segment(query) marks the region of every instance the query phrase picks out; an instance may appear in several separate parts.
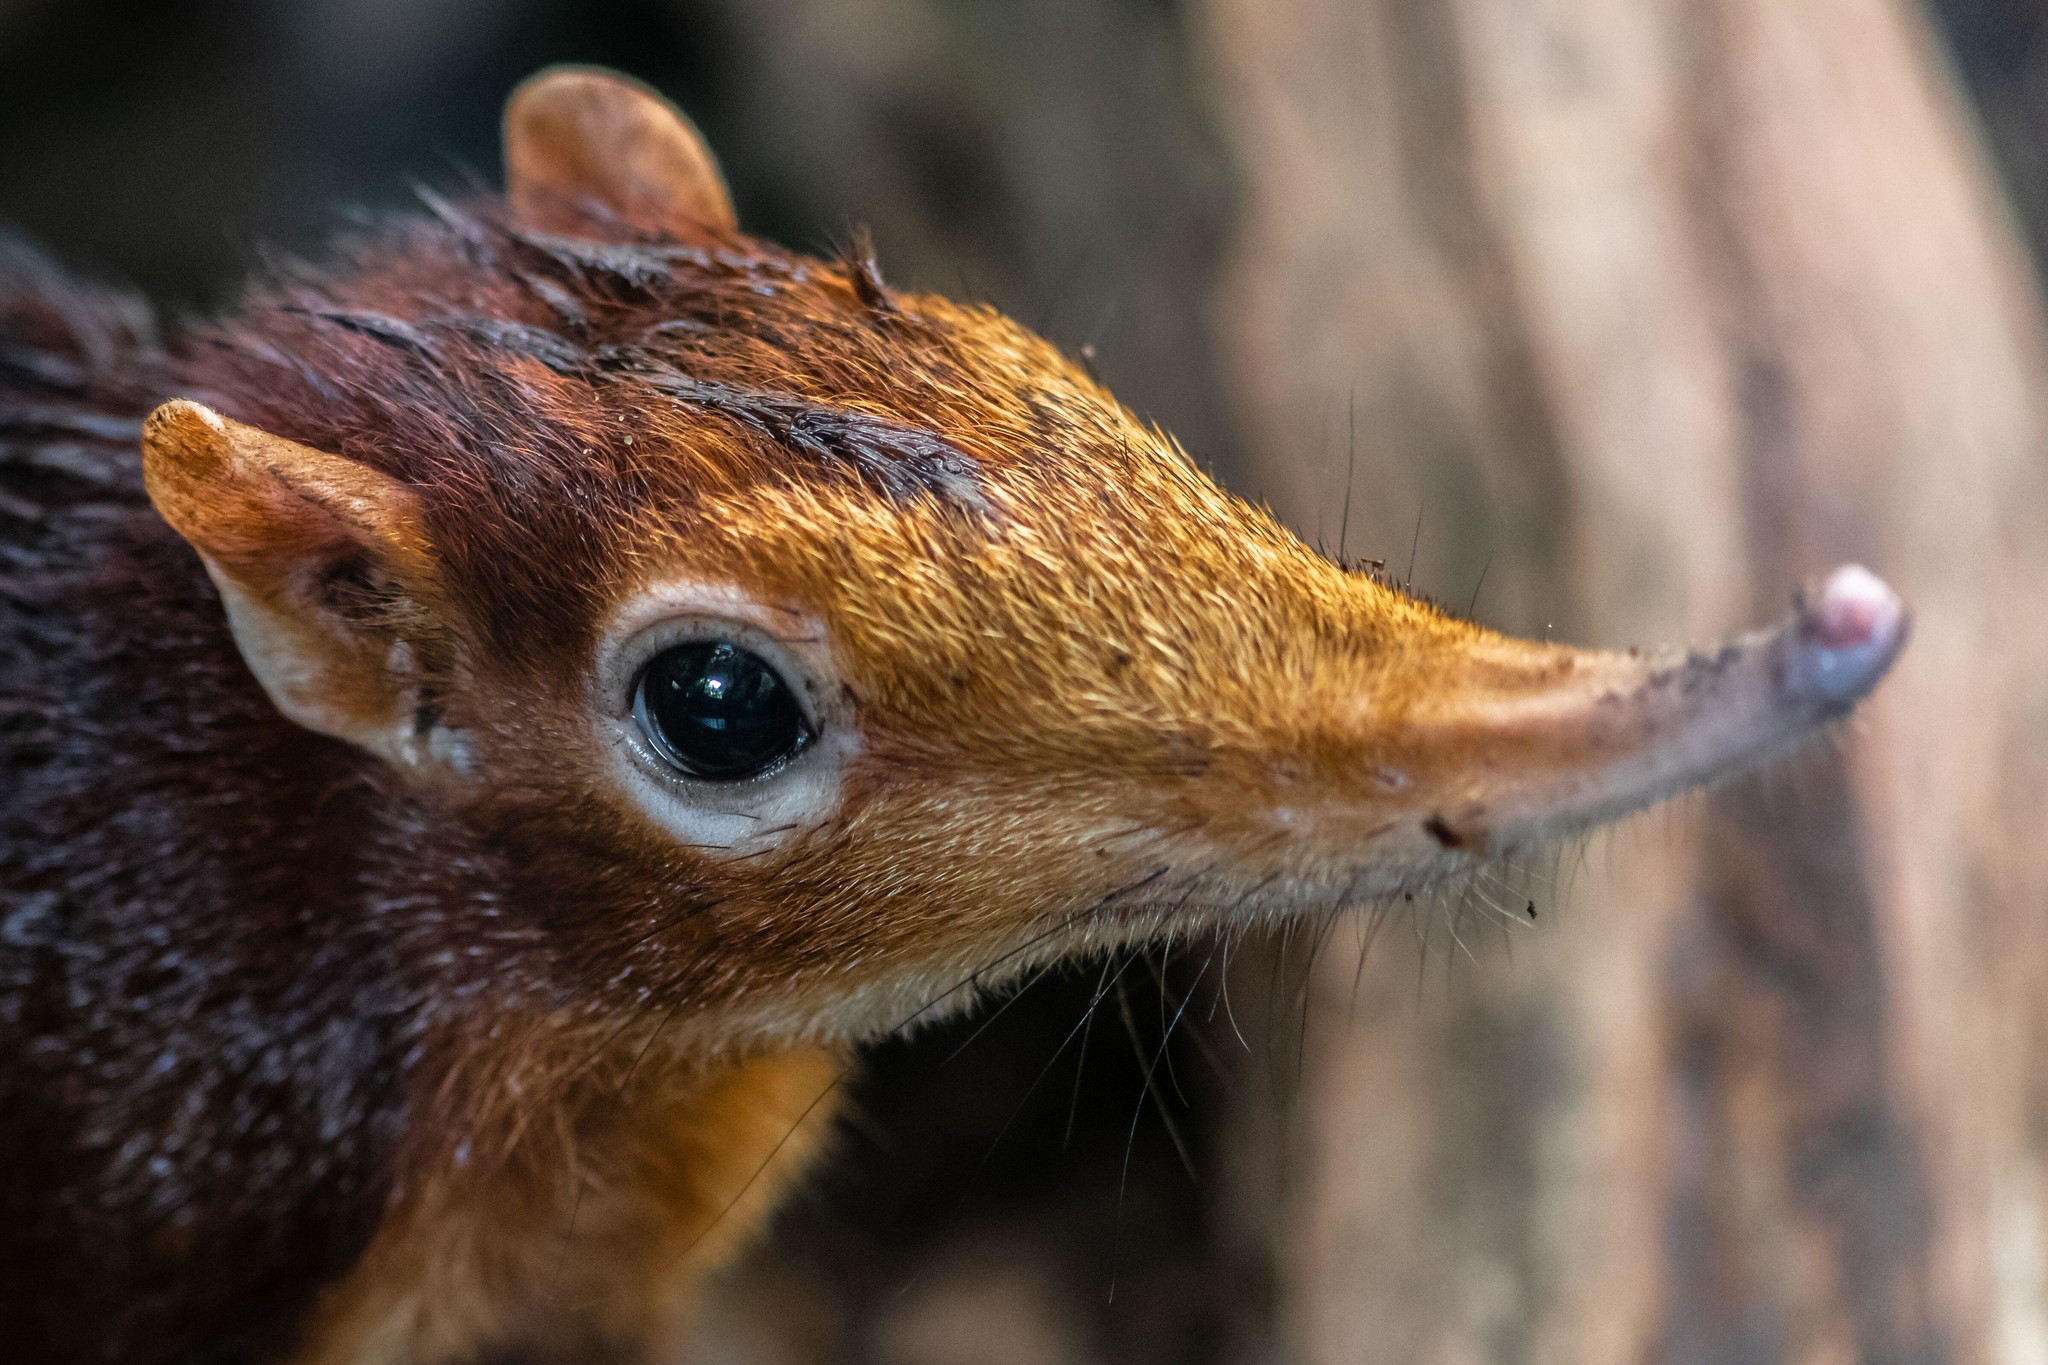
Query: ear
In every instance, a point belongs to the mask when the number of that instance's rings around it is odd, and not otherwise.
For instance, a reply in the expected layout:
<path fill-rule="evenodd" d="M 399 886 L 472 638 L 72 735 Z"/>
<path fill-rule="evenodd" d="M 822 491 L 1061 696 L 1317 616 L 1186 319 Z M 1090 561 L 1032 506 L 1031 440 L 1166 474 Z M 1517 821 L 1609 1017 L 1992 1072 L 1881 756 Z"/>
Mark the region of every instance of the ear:
<path fill-rule="evenodd" d="M 310 729 L 348 740 L 395 762 L 416 763 L 427 749 L 420 725 L 420 649 L 431 638 L 429 605 L 436 597 L 436 575 L 414 495 L 400 482 L 358 464 L 223 418 L 197 403 L 178 399 L 156 408 L 143 427 L 144 483 L 157 510 L 198 552 L 223 597 L 235 643 L 263 688 L 284 716 Z"/>
<path fill-rule="evenodd" d="M 729 193 L 713 156 L 689 119 L 653 89 L 622 75 L 596 67 L 549 67 L 520 84 L 508 101 L 502 122 L 507 193 L 516 221 L 541 230 L 568 233 L 582 225 L 587 207 L 595 205 L 635 227 L 673 232 L 707 228 L 731 231 L 737 224 Z"/>

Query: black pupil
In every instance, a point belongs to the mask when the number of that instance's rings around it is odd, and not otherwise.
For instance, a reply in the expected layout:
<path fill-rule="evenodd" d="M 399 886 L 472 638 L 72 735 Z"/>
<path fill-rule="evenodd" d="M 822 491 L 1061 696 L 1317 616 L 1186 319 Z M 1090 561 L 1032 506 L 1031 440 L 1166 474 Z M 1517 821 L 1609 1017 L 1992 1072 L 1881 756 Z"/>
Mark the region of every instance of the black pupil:
<path fill-rule="evenodd" d="M 761 658 L 729 642 L 700 642 L 666 649 L 649 663 L 641 681 L 639 704 L 643 724 L 666 757 L 691 775 L 714 780 L 731 780 L 752 776 L 775 765 L 797 750 L 805 736 L 802 715 L 792 694 L 774 670 Z"/>

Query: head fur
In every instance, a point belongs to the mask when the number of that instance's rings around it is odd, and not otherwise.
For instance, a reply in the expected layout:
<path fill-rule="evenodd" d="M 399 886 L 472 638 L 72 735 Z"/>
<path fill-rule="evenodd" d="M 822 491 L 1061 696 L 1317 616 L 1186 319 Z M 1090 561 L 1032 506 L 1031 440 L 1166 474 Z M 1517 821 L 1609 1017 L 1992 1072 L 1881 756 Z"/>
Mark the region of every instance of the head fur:
<path fill-rule="evenodd" d="M 296 1339 L 296 1365 L 488 1358 L 538 1345 L 561 1358 L 669 1359 L 695 1273 L 732 1247 L 816 1136 L 842 1048 L 970 994 L 953 988 L 1097 945 L 1334 909 L 1395 895 L 1751 762 L 1842 714 L 1880 678 L 1906 633 L 1899 600 L 1864 570 L 1837 569 L 1782 626 L 1701 654 L 1614 655 L 1506 640 L 1315 555 L 1262 511 L 1229 496 L 1050 346 L 992 311 L 890 289 L 864 246 L 821 261 L 739 234 L 717 169 L 689 124 L 644 86 L 572 68 L 523 85 L 506 113 L 508 195 L 426 203 L 314 266 L 277 271 L 232 319 L 157 347 L 137 311 L 0 254 L 0 580 L 8 605 L 0 798 L 0 1086 L 0 1250 L 21 1291 L 0 1299 L 0 1330 L 35 1359 L 236 1359 Z M 801 738 L 735 781 L 695 774 L 649 728 L 640 681 L 707 639 L 745 648 L 785 682 Z M 142 430 L 142 506 L 131 459 L 136 416 L 162 401 Z"/>
<path fill-rule="evenodd" d="M 390 675 L 366 743 L 403 769 L 395 779 L 507 851 L 521 902 L 545 913 L 547 951 L 574 980 L 629 983 L 634 999 L 687 999 L 706 1027 L 806 1037 L 868 1034 L 977 963 L 1025 963 L 1096 943 L 1357 903 L 1441 877 L 1507 847 L 1634 806 L 1795 733 L 1822 711 L 1784 698 L 1762 638 L 1709 659 L 1647 661 L 1509 641 L 1315 554 L 1264 512 L 1220 491 L 1170 439 L 1136 419 L 1057 350 L 991 309 L 889 290 L 867 254 L 822 262 L 740 234 L 687 125 L 671 125 L 618 167 L 580 131 L 665 118 L 633 93 L 630 115 L 587 116 L 592 76 L 581 72 L 553 123 L 531 85 L 508 114 L 511 202 L 427 199 L 428 215 L 391 223 L 328 268 L 276 279 L 203 342 L 204 399 L 232 418 L 225 431 L 295 497 L 216 494 L 164 413 L 148 461 L 159 505 L 236 591 L 192 505 L 247 505 L 268 579 L 291 578 L 301 609 L 357 644 L 347 666 L 299 665 L 301 690 L 331 687 L 337 712 L 364 713 L 362 668 Z M 692 617 L 718 616 L 805 655 L 822 725 L 844 735 L 826 786 L 791 810 L 721 841 L 681 838 L 623 783 L 603 725 L 631 701 L 604 663 L 620 632 L 680 592 Z M 347 468 L 365 476 L 347 511 L 325 489 Z M 304 497 L 320 500 L 332 534 L 305 530 Z M 1677 742 L 1711 720 L 1716 744 Z M 653 194 L 665 165 L 683 188 Z"/>

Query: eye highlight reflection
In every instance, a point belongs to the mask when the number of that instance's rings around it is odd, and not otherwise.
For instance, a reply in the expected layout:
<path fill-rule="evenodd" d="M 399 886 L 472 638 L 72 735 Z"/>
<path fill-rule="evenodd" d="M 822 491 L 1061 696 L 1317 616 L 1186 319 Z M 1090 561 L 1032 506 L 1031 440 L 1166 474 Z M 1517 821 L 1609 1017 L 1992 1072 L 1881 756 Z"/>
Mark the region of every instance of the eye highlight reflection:
<path fill-rule="evenodd" d="M 660 756 L 685 775 L 709 781 L 738 781 L 768 773 L 789 760 L 811 737 L 801 709 L 783 678 L 763 658 L 729 641 L 701 641 L 670 647 L 654 657 L 642 672 L 634 700 L 634 718 Z"/>

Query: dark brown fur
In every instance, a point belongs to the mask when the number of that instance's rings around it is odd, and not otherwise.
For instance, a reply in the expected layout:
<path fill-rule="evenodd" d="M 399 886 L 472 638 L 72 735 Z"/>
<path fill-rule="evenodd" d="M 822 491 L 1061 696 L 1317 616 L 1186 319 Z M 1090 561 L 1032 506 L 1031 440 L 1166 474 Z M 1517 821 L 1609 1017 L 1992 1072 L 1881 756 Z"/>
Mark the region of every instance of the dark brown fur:
<path fill-rule="evenodd" d="M 0 818 L 0 1052 L 0 1194 L 1 1336 L 27 1359 L 144 1361 L 261 1359 L 285 1348 L 316 1292 L 360 1255 L 423 1124 L 460 1125 L 473 1115 L 431 1113 L 448 1075 L 478 1065 L 548 1077 L 581 1043 L 479 1064 L 511 1020 L 611 1014 L 746 982 L 732 958 L 744 942 L 677 951 L 720 891 L 677 880 L 602 808 L 567 809 L 539 775 L 505 771 L 499 798 L 456 818 L 386 778 L 371 758 L 282 721 L 246 674 L 199 563 L 142 499 L 132 444 L 142 415 L 174 393 L 397 476 L 419 491 L 448 578 L 509 669 L 558 678 L 616 575 L 617 532 L 654 514 L 683 522 L 702 485 L 672 483 L 619 414 L 656 407 L 730 430 L 729 485 L 837 480 L 883 499 L 935 499 L 971 538 L 990 516 L 982 472 L 1030 442 L 1069 450 L 1100 438 L 1037 398 L 1034 373 L 992 388 L 947 325 L 887 305 L 870 259 L 832 267 L 728 234 L 683 243 L 616 228 L 573 240 L 520 232 L 489 203 L 430 202 L 432 215 L 395 222 L 327 273 L 300 272 L 261 287 L 236 322 L 157 346 L 139 306 L 75 284 L 23 252 L 0 282 L 0 435 L 4 435 L 6 798 Z M 927 424 L 966 405 L 1003 440 L 971 451 Z M 658 962 L 635 960 L 647 904 L 671 927 Z M 542 850 L 509 866 L 503 847 Z"/>
<path fill-rule="evenodd" d="M 739 234 L 709 158 L 678 114 L 620 78 L 569 70 L 529 82 L 507 115 L 512 200 L 443 201 L 256 288 L 233 319 L 157 344 L 140 309 L 15 252 L 0 275 L 0 1223 L 0 1340 L 29 1362 L 452 1362 L 519 1348 L 638 1362 L 678 1339 L 698 1273 L 730 1250 L 814 1149 L 846 1048 L 950 997 L 947 982 L 1135 939 L 1340 909 L 1472 869 L 1482 857 L 1631 809 L 1803 734 L 1862 695 L 1788 688 L 1808 616 L 1693 668 L 1505 640 L 1331 563 L 1211 482 L 1052 347 L 992 311 L 889 290 L 864 246 L 829 264 Z M 620 610 L 681 579 L 731 589 L 828 642 L 844 732 L 858 737 L 830 803 L 749 855 L 682 840 L 628 794 L 593 723 L 596 663 Z M 280 687 L 262 659 L 331 662 L 320 696 Z M 1855 684 L 1867 691 L 1904 637 L 1896 614 Z M 455 735 L 455 759 L 413 754 L 410 740 Z"/>
<path fill-rule="evenodd" d="M 69 282 L 15 246 L 0 284 L 0 574 L 8 612 L 0 642 L 0 990 L 0 1212 L 0 1338 L 23 1360 L 238 1360 L 274 1350 L 318 1282 L 343 1268 L 374 1224 L 384 1157 L 400 1125 L 397 1079 L 411 999 L 395 967 L 406 948 L 379 928 L 406 916 L 405 897 L 378 887 L 381 837 L 406 838 L 371 798 L 365 760 L 281 720 L 248 679 L 196 560 L 142 498 L 133 442 L 141 418 L 170 387 L 177 362 L 156 346 L 141 308 Z"/>
<path fill-rule="evenodd" d="M 610 531 L 657 496 L 614 414 L 635 402 L 674 404 L 758 439 L 764 453 L 896 498 L 930 492 L 977 517 L 976 461 L 916 420 L 948 377 L 944 334 L 877 307 L 874 267 L 833 268 L 742 239 L 653 244 L 622 230 L 611 243 L 538 237 L 508 228 L 489 204 L 458 208 L 434 199 L 435 216 L 394 223 L 333 279 L 304 275 L 264 287 L 238 323 L 159 348 L 140 305 L 76 284 L 18 246 L 0 283 L 0 541 L 8 614 L 0 676 L 6 795 L 0 829 L 0 1053 L 0 1232 L 0 1336 L 30 1359 L 237 1360 L 276 1351 L 320 1284 L 351 1263 L 375 1225 L 429 1038 L 517 1013 L 559 1011 L 619 948 L 610 906 L 647 893 L 616 886 L 622 855 L 589 819 L 590 844 L 513 874 L 474 834 L 379 779 L 376 762 L 282 721 L 246 674 L 199 563 L 143 499 L 132 445 L 144 414 L 172 394 L 197 395 L 239 418 L 396 474 L 425 492 L 437 546 L 505 656 L 545 671 L 536 651 L 585 645 L 553 627 L 591 619 Z M 934 367 L 925 392 L 906 382 L 886 415 L 843 408 L 921 343 Z M 496 816 L 508 841 L 528 817 L 511 801 Z"/>

